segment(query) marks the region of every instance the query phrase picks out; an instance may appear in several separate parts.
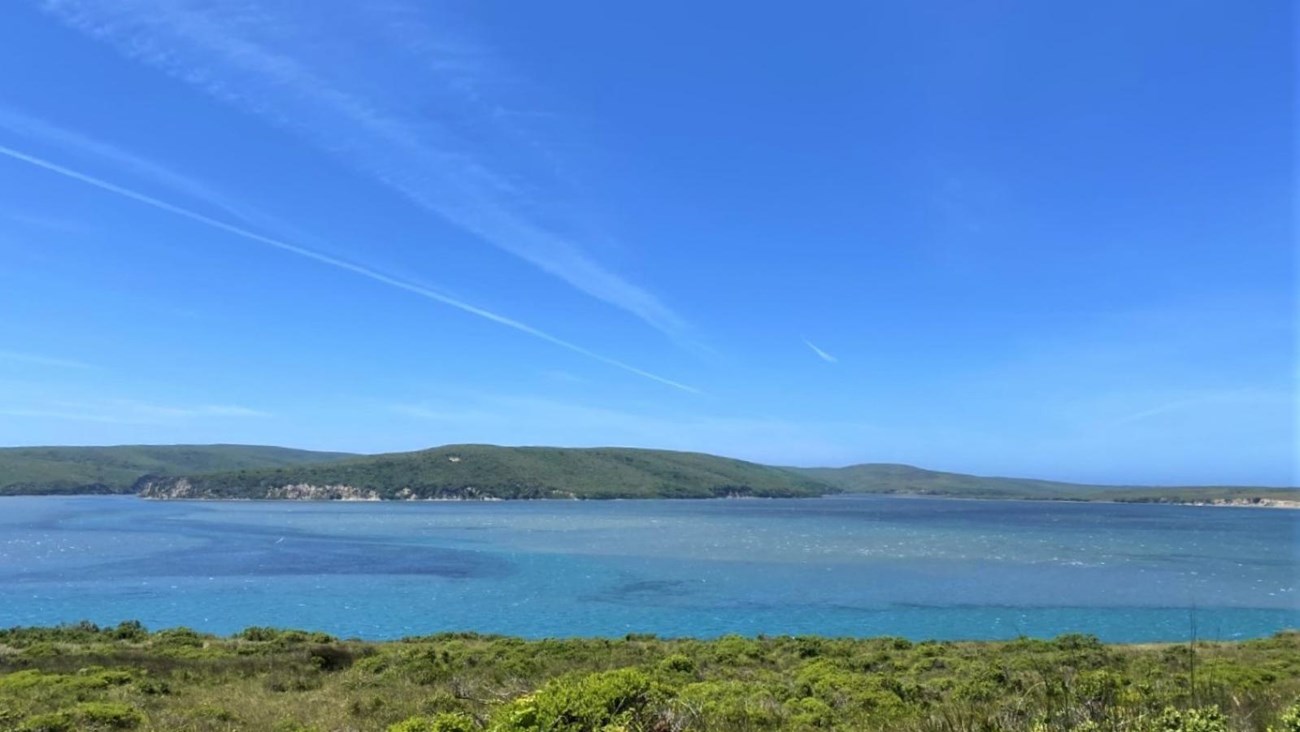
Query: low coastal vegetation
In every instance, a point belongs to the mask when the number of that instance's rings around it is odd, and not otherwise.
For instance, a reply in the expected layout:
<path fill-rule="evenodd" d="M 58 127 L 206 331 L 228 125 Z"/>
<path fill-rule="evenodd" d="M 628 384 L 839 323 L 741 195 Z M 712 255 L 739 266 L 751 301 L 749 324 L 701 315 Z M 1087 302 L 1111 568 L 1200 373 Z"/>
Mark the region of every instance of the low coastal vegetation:
<path fill-rule="evenodd" d="M 22 628 L 0 631 L 0 731 L 49 732 L 80 730 L 267 730 L 285 732 L 368 730 L 398 732 L 735 732 L 834 730 L 936 732 L 1022 731 L 1129 732 L 1300 732 L 1300 634 L 1290 632 L 1250 642 L 1168 645 L 1106 645 L 1087 635 L 1002 642 L 911 642 L 900 638 L 726 637 L 713 640 L 673 640 L 634 635 L 619 639 L 526 640 L 471 634 L 446 634 L 382 643 L 342 640 L 318 633 L 252 627 L 227 639 L 178 628 L 150 633 L 136 622 L 101 628 L 88 623 L 52 628 Z"/>
<path fill-rule="evenodd" d="M 180 446 L 154 446 L 31 448 L 0 448 L 0 494 L 136 493 L 151 498 L 212 499 L 314 499 L 319 500 L 617 498 L 810 497 L 839 493 L 918 495 L 970 498 L 1183 503 L 1300 507 L 1300 490 L 1228 487 L 1152 488 L 1087 485 L 1018 478 L 982 477 L 889 464 L 867 464 L 836 468 L 775 467 L 701 453 L 621 448 L 506 447 L 487 445 L 451 445 L 421 451 L 363 456 L 250 446 Z"/>

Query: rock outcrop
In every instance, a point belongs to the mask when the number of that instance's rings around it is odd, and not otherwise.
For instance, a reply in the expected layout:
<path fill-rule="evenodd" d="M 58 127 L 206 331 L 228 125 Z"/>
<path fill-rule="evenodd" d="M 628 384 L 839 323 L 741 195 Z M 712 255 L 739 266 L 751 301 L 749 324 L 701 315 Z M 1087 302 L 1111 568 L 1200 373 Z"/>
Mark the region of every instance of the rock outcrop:
<path fill-rule="evenodd" d="M 314 485 L 303 483 L 297 483 L 265 488 L 257 495 L 244 497 L 274 500 L 331 500 L 354 501 L 376 501 L 382 499 L 376 491 L 342 484 L 324 485 Z M 195 485 L 189 478 L 180 477 L 147 476 L 136 482 L 135 492 L 143 498 L 170 500 L 207 499 L 223 497 Z"/>

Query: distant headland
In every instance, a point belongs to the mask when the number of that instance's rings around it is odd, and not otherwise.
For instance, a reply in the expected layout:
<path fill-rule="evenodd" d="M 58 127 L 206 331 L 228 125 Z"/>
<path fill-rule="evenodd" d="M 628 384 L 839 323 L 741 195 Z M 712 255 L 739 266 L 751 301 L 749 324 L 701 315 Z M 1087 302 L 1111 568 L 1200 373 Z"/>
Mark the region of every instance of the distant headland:
<path fill-rule="evenodd" d="M 100 447 L 0 447 L 0 495 L 132 494 L 151 499 L 365 500 L 468 500 L 673 498 L 790 498 L 855 493 L 994 499 L 1104 501 L 1282 508 L 1300 508 L 1300 489 L 1232 486 L 1160 487 L 1090 485 L 1021 478 L 987 477 L 928 470 L 905 465 L 873 463 L 834 468 L 801 468 L 764 465 L 710 454 L 631 448 L 512 447 L 488 445 L 451 445 L 411 452 L 365 455 L 246 445 L 139 445 Z"/>

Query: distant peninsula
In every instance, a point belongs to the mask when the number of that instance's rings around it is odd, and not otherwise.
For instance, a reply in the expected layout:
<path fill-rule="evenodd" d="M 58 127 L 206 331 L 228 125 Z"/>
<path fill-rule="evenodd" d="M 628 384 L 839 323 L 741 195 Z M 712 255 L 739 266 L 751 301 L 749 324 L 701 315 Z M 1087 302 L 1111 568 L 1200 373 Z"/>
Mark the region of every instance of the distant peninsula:
<path fill-rule="evenodd" d="M 748 497 L 810 497 L 838 491 L 832 485 L 794 471 L 706 454 L 623 448 L 504 447 L 485 445 L 452 445 L 414 452 L 376 455 L 333 462 L 194 475 L 141 478 L 134 491 L 148 498 L 214 498 L 383 500 L 687 498 Z"/>
<path fill-rule="evenodd" d="M 1300 489 L 1229 486 L 1161 487 L 1087 485 L 1021 478 L 986 477 L 930 470 L 904 465 L 874 463 L 835 468 L 804 468 L 772 466 L 701 453 L 631 448 L 510 447 L 489 445 L 451 445 L 411 452 L 368 455 L 240 445 L 165 445 L 149 446 L 0 448 L 0 495 L 97 494 L 132 494 L 151 499 L 350 500 L 450 500 L 698 498 L 803 498 L 845 493 L 1000 499 L 1134 502 L 1300 508 Z"/>

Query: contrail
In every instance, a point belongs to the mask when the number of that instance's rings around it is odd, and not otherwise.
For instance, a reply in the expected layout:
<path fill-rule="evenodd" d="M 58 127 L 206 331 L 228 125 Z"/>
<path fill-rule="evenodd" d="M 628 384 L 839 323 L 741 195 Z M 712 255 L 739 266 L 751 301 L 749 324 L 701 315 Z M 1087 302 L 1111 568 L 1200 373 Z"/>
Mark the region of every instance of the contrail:
<path fill-rule="evenodd" d="M 135 191 L 56 164 L 0 144 L 0 155 L 34 166 L 228 233 L 278 249 L 406 291 L 508 327 L 603 363 L 680 390 L 696 394 L 701 393 L 698 389 L 657 375 L 587 349 L 515 320 L 469 304 L 416 284 L 407 282 L 337 258 L 278 239 L 262 235 Z"/>
<path fill-rule="evenodd" d="M 804 339 L 804 343 L 821 359 L 829 363 L 838 363 L 838 359 L 830 354 L 826 352 L 806 339 Z"/>

